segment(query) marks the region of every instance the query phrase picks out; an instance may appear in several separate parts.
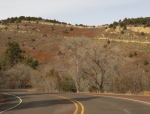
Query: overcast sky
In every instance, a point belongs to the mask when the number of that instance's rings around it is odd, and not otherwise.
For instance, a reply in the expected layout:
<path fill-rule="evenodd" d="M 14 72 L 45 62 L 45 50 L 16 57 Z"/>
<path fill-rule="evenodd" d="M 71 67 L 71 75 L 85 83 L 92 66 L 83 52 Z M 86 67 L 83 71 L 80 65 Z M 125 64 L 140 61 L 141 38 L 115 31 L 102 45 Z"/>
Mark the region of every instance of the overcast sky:
<path fill-rule="evenodd" d="M 150 17 L 150 0 L 0 0 L 0 20 L 5 19 L 9 17 L 28 16 L 41 17 L 45 19 L 54 19 L 65 22 L 73 24 L 95 25 L 109 24 L 120 19 L 124 19 L 125 17 L 129 18 L 144 17 Z"/>

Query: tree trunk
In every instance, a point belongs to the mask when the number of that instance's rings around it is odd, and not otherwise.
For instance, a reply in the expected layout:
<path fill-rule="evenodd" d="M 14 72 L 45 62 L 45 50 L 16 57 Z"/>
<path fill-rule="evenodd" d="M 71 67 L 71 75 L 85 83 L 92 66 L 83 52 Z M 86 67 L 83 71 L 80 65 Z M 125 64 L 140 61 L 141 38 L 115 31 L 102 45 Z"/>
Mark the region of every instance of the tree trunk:
<path fill-rule="evenodd" d="M 76 69 L 77 73 L 76 80 L 76 89 L 78 94 L 79 92 L 79 86 L 77 82 L 78 80 L 77 81 L 78 77 L 78 75 L 79 67 L 78 69 L 79 65 L 78 59 L 77 57 L 76 64 Z"/>
<path fill-rule="evenodd" d="M 75 85 L 76 87 L 77 93 L 79 93 L 79 87 L 77 83 L 77 81 Z"/>

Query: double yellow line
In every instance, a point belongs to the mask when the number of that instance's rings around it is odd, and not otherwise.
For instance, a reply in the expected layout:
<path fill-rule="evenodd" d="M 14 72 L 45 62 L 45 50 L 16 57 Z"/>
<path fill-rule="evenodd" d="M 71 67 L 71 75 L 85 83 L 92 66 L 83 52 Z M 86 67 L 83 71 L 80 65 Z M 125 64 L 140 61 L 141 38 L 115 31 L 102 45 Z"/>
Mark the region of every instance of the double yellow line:
<path fill-rule="evenodd" d="M 81 113 L 79 114 L 84 114 L 84 107 L 81 102 L 77 101 L 77 100 L 66 97 L 56 95 L 52 95 L 46 94 L 50 96 L 57 97 L 61 98 L 66 99 L 74 103 L 76 108 L 73 114 L 77 114 L 78 110 L 78 103 L 81 107 Z"/>

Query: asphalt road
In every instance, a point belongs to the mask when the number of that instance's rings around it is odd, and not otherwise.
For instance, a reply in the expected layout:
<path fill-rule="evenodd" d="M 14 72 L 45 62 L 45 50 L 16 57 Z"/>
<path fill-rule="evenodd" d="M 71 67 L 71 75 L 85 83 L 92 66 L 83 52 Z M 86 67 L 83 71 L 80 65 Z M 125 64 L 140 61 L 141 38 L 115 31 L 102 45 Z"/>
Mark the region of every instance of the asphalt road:
<path fill-rule="evenodd" d="M 114 98 L 101 96 L 85 95 L 81 94 L 75 94 L 55 93 L 33 92 L 28 92 L 24 90 L 2 90 L 0 91 L 5 93 L 4 95 L 6 99 L 6 101 L 4 104 L 0 105 L 0 113 L 7 114 L 150 114 L 150 105 L 134 101 L 127 100 L 123 99 Z"/>

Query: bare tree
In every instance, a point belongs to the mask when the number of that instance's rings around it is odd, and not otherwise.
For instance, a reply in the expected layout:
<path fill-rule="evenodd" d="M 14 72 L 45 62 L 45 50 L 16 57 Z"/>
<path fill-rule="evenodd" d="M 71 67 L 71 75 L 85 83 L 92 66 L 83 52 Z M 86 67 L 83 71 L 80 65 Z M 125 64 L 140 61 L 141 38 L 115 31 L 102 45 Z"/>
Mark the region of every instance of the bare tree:
<path fill-rule="evenodd" d="M 113 67 L 112 67 L 115 63 L 115 62 L 111 60 L 113 60 L 115 56 L 112 56 L 111 50 L 108 48 L 104 48 L 103 45 L 101 45 L 97 43 L 93 43 L 93 44 L 85 48 L 83 52 L 85 52 L 84 56 L 83 56 L 85 63 L 84 62 L 85 68 L 84 66 L 83 72 L 93 80 L 95 85 L 97 89 L 97 92 L 102 91 L 100 92 L 104 92 L 104 84 L 106 83 L 106 79 L 109 74 L 112 74 L 113 70 Z"/>
<path fill-rule="evenodd" d="M 91 43 L 92 41 L 92 40 L 86 37 L 69 37 L 71 38 L 67 38 L 64 43 L 64 48 L 65 46 L 64 51 L 67 56 L 67 53 L 71 53 L 72 54 L 69 54 L 73 56 L 72 60 L 72 64 L 71 65 L 75 66 L 75 72 L 72 74 L 70 75 L 74 75 L 72 77 L 74 78 L 75 84 L 77 91 L 78 93 L 80 89 L 80 80 L 81 78 L 79 73 L 81 64 L 79 63 L 82 61 L 81 58 L 81 53 L 78 51 L 80 50 Z"/>

